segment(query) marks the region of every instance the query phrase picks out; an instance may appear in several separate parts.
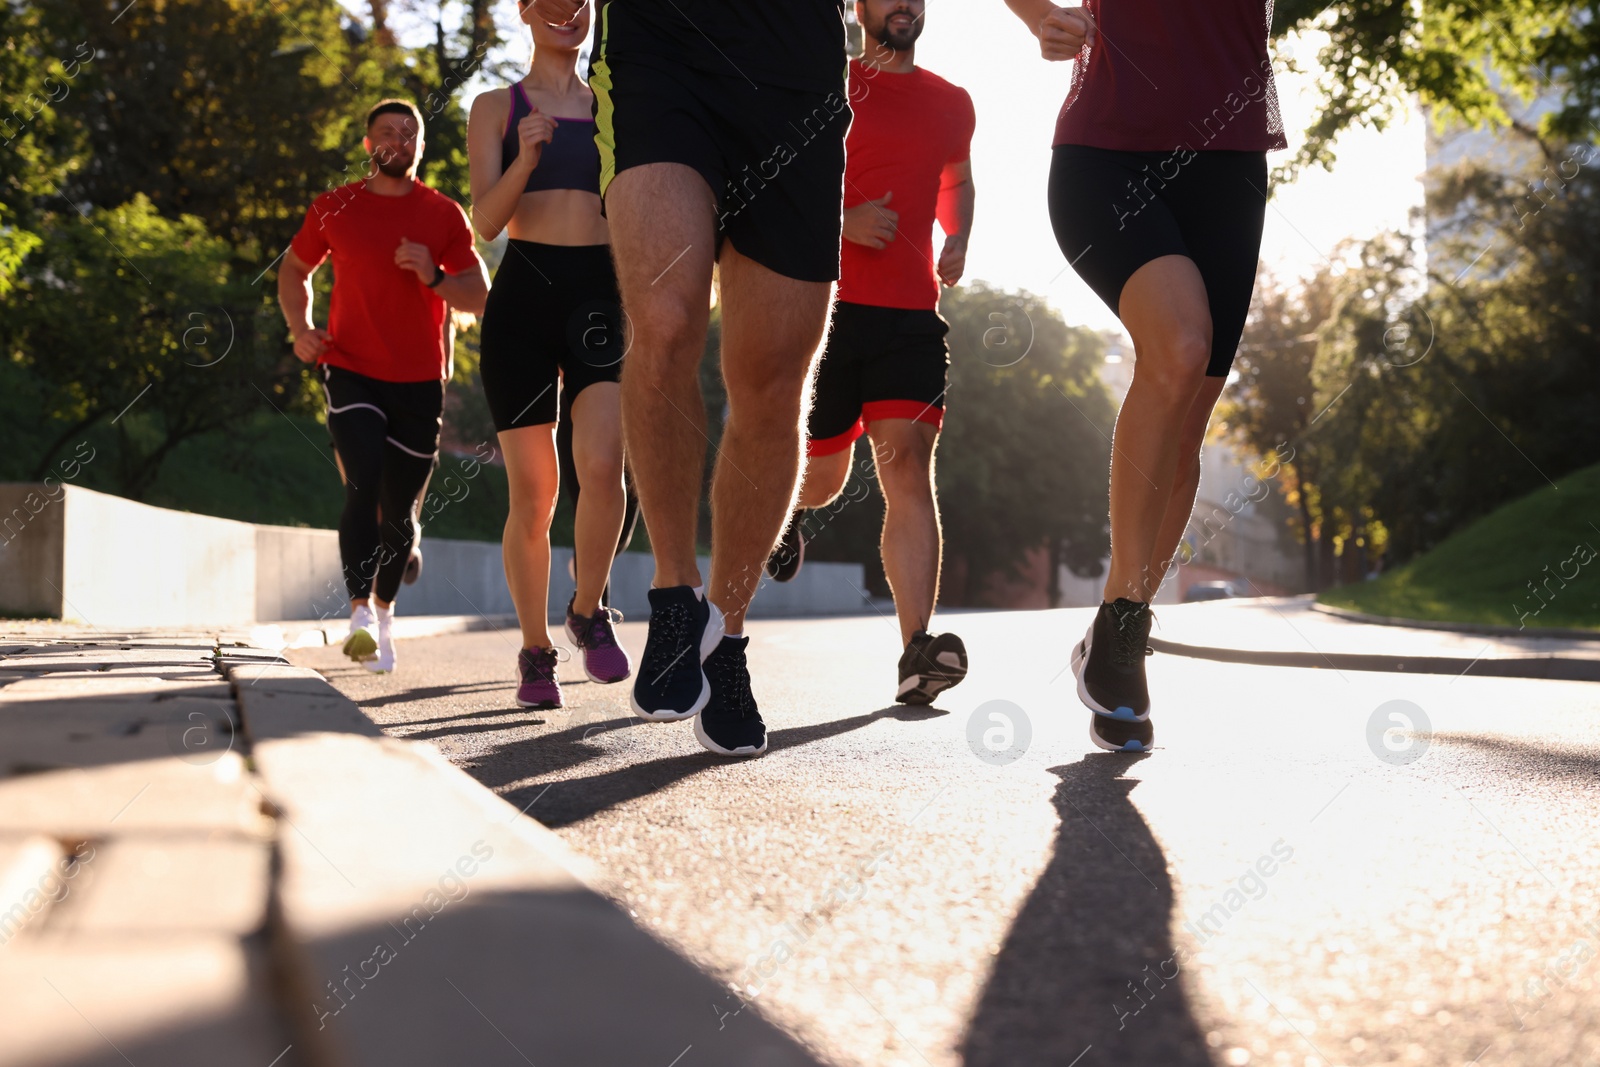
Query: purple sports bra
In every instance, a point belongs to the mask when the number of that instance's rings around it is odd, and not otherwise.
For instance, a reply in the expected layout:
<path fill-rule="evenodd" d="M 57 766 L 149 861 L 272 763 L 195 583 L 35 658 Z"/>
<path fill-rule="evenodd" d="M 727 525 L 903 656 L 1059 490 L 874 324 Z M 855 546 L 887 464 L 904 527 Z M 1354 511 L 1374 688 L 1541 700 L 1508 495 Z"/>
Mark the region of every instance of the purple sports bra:
<path fill-rule="evenodd" d="M 574 189 L 599 194 L 600 163 L 593 118 L 555 117 L 557 125 L 550 142 L 543 147 L 539 163 L 529 176 L 524 192 L 557 189 Z M 511 88 L 512 105 L 502 139 L 502 167 L 504 172 L 518 156 L 520 148 L 516 124 L 534 110 L 519 80 Z"/>

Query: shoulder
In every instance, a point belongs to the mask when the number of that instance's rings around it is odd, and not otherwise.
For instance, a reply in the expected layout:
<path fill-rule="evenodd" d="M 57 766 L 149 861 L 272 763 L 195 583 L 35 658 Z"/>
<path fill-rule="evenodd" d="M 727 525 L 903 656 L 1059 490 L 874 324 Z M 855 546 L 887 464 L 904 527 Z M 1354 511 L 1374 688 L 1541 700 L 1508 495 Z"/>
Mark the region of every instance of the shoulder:
<path fill-rule="evenodd" d="M 480 92 L 473 100 L 469 110 L 469 117 L 475 116 L 485 118 L 505 117 L 509 112 L 511 105 L 511 95 L 505 87 Z"/>
<path fill-rule="evenodd" d="M 422 206 L 429 214 L 452 226 L 458 224 L 463 227 L 470 227 L 466 214 L 460 203 L 453 198 L 419 181 L 417 192 L 425 197 Z"/>
<path fill-rule="evenodd" d="M 312 211 L 325 216 L 332 208 L 347 205 L 360 191 L 363 183 L 359 180 L 341 186 L 329 189 L 316 197 L 310 205 Z"/>
<path fill-rule="evenodd" d="M 950 105 L 969 111 L 974 108 L 968 91 L 925 68 L 918 68 L 927 81 L 929 89 L 949 101 Z"/>

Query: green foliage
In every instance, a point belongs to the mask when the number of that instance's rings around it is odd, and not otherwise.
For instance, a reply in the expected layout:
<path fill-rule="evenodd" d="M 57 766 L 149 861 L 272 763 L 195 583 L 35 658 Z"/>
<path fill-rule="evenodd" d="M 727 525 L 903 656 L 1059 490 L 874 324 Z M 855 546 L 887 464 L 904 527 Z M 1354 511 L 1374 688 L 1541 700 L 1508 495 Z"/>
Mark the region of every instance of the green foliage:
<path fill-rule="evenodd" d="M 138 499 L 149 486 L 162 459 L 180 440 L 223 427 L 259 405 L 274 385 L 277 350 L 262 359 L 256 351 L 256 295 L 229 275 L 230 248 L 194 217 L 165 218 L 140 194 L 124 206 L 54 219 L 41 248 L 27 259 L 7 312 L 12 360 L 36 382 L 44 415 L 66 428 L 38 457 L 34 477 L 40 477 L 69 438 L 103 422 L 115 428 L 117 490 Z"/>
<path fill-rule="evenodd" d="M 1504 127 L 1512 125 L 1505 94 L 1524 101 L 1551 90 L 1560 95 L 1560 106 L 1528 134 L 1557 141 L 1600 134 L 1595 124 L 1600 105 L 1600 0 L 1432 0 L 1416 5 L 1385 0 L 1277 0 L 1274 11 L 1273 35 L 1315 28 L 1329 35 L 1318 56 L 1325 72 L 1318 85 L 1320 109 L 1289 168 L 1332 164 L 1337 134 L 1353 125 L 1369 124 L 1381 129 L 1415 93 L 1422 104 L 1435 110 L 1438 120 Z"/>
<path fill-rule="evenodd" d="M 1593 168 L 1574 164 L 1542 184 L 1479 172 L 1457 176 L 1434 208 L 1445 216 L 1463 208 L 1462 241 L 1441 237 L 1431 244 L 1434 274 L 1426 277 L 1415 265 L 1410 245 L 1398 235 L 1383 235 L 1358 248 L 1349 263 L 1323 270 L 1298 292 L 1286 292 L 1269 281 L 1262 285 L 1239 361 L 1241 378 L 1223 415 L 1261 456 L 1286 443 L 1295 452 L 1286 482 L 1308 553 L 1308 584 L 1319 587 L 1335 581 L 1334 555 L 1350 559 L 1348 545 L 1398 564 L 1429 550 L 1465 524 L 1540 484 L 1600 460 L 1600 376 L 1594 372 L 1600 321 L 1600 183 Z M 1343 578 L 1359 578 L 1367 566 L 1346 562 Z"/>
<path fill-rule="evenodd" d="M 1512 626 L 1600 628 L 1600 486 L 1600 464 L 1564 477 L 1556 486 L 1546 486 L 1475 521 L 1412 562 L 1375 581 L 1342 587 L 1322 594 L 1322 602 L 1376 614 L 1415 619 L 1487 623 Z"/>

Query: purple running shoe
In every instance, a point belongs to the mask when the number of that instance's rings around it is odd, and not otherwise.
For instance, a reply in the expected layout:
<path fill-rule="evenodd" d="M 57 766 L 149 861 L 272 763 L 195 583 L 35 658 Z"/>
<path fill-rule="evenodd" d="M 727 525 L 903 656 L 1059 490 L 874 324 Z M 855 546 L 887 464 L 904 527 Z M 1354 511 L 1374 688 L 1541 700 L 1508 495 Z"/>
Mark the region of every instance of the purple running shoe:
<path fill-rule="evenodd" d="M 561 691 L 556 675 L 558 658 L 555 648 L 532 648 L 521 650 L 518 659 L 520 683 L 516 693 L 516 701 L 520 707 L 548 710 L 562 707 Z"/>
<path fill-rule="evenodd" d="M 631 674 L 631 665 L 628 655 L 617 642 L 613 624 L 622 621 L 622 613 L 602 605 L 594 616 L 587 617 L 576 614 L 573 609 L 575 594 L 566 611 L 566 633 L 582 654 L 583 669 L 590 680 L 600 684 L 610 684 L 626 680 Z"/>

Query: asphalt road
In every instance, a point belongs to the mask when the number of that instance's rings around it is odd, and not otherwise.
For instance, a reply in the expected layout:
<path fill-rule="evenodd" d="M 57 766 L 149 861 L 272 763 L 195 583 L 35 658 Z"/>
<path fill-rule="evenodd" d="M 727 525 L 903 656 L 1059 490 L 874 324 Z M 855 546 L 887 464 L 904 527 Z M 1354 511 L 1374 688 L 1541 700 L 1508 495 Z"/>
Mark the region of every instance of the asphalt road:
<path fill-rule="evenodd" d="M 753 763 L 714 758 L 698 746 L 690 724 L 639 723 L 628 713 L 626 687 L 588 684 L 572 662 L 562 666 L 567 710 L 524 712 L 511 701 L 516 635 L 500 631 L 400 642 L 400 671 L 378 678 L 323 648 L 292 652 L 293 661 L 317 668 L 395 735 L 430 740 L 492 790 L 550 826 L 602 872 L 602 886 L 648 929 L 741 993 L 705 1008 L 735 1026 L 741 1010 L 761 1012 L 833 1063 L 857 1065 L 1361 1065 L 1600 1065 L 1600 686 L 1589 683 L 1368 674 L 1236 666 L 1158 655 L 1149 661 L 1158 748 L 1146 757 L 1102 753 L 1090 744 L 1065 657 L 1089 616 L 1086 611 L 947 615 L 969 645 L 973 673 L 931 712 L 892 705 L 898 638 L 892 622 L 878 617 L 752 623 L 751 663 L 773 748 Z M 644 626 L 628 622 L 621 636 L 637 660 Z M 1403 714 L 1418 730 L 1384 734 Z"/>

